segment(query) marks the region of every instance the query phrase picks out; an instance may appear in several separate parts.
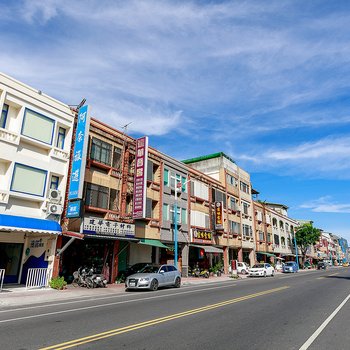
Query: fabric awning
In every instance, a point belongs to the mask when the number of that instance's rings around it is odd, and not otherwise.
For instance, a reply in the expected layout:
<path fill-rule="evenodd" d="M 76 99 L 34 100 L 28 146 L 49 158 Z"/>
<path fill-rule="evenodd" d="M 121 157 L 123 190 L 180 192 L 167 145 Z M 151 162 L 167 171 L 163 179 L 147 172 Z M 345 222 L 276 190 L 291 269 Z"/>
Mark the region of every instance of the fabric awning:
<path fill-rule="evenodd" d="M 271 257 L 276 257 L 276 255 L 270 253 L 264 252 L 256 252 L 259 254 L 265 255 Z"/>
<path fill-rule="evenodd" d="M 62 231 L 61 227 L 56 221 L 42 219 L 19 216 L 0 214 L 0 230 L 27 232 L 35 233 L 54 234 L 60 235 Z"/>
<path fill-rule="evenodd" d="M 162 248 L 168 249 L 168 247 L 158 240 L 150 239 L 142 238 L 144 239 L 139 239 L 141 240 L 137 243 L 141 244 L 153 246 L 157 247 Z"/>
<path fill-rule="evenodd" d="M 198 245 L 191 245 L 191 247 L 195 247 L 203 249 L 205 249 L 203 250 L 207 253 L 222 253 L 223 255 L 223 249 L 212 246 Z"/>

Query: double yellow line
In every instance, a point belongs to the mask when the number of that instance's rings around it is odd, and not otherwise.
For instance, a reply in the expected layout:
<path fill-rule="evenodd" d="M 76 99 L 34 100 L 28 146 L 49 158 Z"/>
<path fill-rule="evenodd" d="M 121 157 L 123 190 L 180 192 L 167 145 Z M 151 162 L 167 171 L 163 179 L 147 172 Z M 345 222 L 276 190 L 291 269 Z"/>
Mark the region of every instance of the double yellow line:
<path fill-rule="evenodd" d="M 49 350 L 53 349 L 58 350 L 68 349 L 77 346 L 117 335 L 128 332 L 166 322 L 180 318 L 203 312 L 236 303 L 269 294 L 284 290 L 289 288 L 287 285 L 282 287 L 276 288 L 252 294 L 237 298 L 232 299 L 218 303 L 209 305 L 202 307 L 189 310 L 184 312 L 178 313 L 163 317 L 131 325 L 124 327 L 111 330 L 93 335 L 81 338 L 58 344 L 40 349 L 41 350 Z"/>

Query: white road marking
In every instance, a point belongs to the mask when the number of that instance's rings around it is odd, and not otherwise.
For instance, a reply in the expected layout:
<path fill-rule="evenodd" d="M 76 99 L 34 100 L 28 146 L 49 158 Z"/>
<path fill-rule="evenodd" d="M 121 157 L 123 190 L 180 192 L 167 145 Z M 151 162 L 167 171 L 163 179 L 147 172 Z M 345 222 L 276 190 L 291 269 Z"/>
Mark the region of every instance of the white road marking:
<path fill-rule="evenodd" d="M 336 315 L 346 303 L 350 298 L 350 293 L 343 301 L 333 312 L 321 325 L 310 337 L 300 348 L 299 350 L 307 350 L 310 346 L 313 343 L 323 330 L 330 322 Z"/>
<path fill-rule="evenodd" d="M 220 286 L 209 288 L 207 288 L 182 292 L 169 294 L 158 295 L 146 298 L 142 298 L 129 300 L 120 301 L 109 303 L 89 306 L 66 310 L 57 311 L 40 314 L 33 315 L 14 318 L 10 319 L 0 320 L 0 323 L 4 323 L 16 321 L 47 316 L 68 313 L 83 310 L 94 309 L 102 307 L 135 302 L 155 299 L 186 294 L 216 289 L 229 288 L 237 284 L 231 284 L 228 286 Z M 18 311 L 36 308 L 34 307 L 29 307 L 27 308 L 22 308 L 16 310 Z M 63 304 L 54 304 L 46 305 L 44 306 L 62 305 Z M 13 310 L 5 310 L 1 312 L 11 311 L 15 311 Z M 39 307 L 44 307 L 43 305 Z M 98 300 L 100 299 L 95 299 Z"/>

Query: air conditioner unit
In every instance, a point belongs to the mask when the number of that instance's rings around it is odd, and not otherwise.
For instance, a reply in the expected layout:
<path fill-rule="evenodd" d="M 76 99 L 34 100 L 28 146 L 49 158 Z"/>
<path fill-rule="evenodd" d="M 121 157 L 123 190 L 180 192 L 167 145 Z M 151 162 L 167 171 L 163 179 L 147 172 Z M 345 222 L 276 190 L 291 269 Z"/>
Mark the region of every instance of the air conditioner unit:
<path fill-rule="evenodd" d="M 61 201 L 61 192 L 59 190 L 55 189 L 50 189 L 49 196 L 50 201 L 57 203 Z"/>
<path fill-rule="evenodd" d="M 62 205 L 53 203 L 49 203 L 48 206 L 48 214 L 50 214 L 61 215 L 63 211 L 63 209 Z"/>

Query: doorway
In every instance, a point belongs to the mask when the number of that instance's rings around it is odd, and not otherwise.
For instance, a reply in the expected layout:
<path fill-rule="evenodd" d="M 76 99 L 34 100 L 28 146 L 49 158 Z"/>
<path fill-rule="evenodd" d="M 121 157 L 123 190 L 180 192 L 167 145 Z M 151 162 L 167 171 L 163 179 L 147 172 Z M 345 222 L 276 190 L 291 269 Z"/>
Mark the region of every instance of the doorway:
<path fill-rule="evenodd" d="M 4 283 L 8 284 L 11 283 L 18 283 L 20 268 L 21 260 L 23 249 L 23 243 L 0 243 L 0 269 L 5 269 Z"/>

